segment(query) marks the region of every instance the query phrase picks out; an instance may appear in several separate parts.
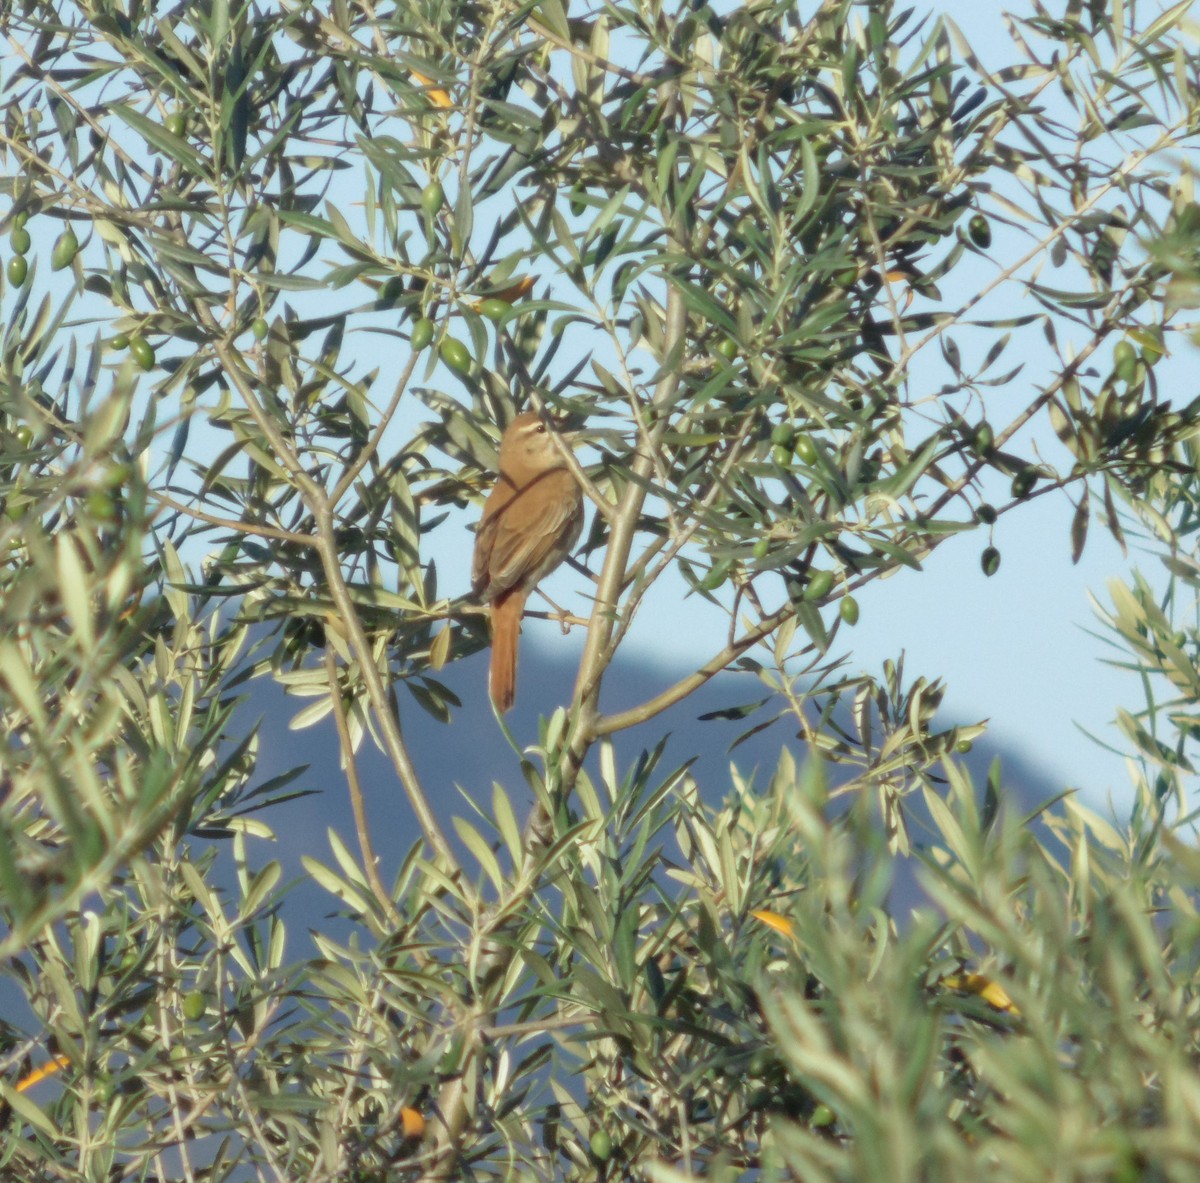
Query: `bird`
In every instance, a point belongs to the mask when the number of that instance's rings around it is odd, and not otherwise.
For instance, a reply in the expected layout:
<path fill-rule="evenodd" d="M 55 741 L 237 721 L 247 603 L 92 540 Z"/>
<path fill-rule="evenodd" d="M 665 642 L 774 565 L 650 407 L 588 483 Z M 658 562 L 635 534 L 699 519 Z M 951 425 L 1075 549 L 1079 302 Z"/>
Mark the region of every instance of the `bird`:
<path fill-rule="evenodd" d="M 525 603 L 540 581 L 563 562 L 579 538 L 584 518 L 582 492 L 545 422 L 536 412 L 528 411 L 515 416 L 501 436 L 498 478 L 486 501 L 476 536 L 472 568 L 472 594 L 490 606 L 492 637 L 489 683 L 490 697 L 501 715 L 510 709 L 515 699 L 518 640 Z"/>

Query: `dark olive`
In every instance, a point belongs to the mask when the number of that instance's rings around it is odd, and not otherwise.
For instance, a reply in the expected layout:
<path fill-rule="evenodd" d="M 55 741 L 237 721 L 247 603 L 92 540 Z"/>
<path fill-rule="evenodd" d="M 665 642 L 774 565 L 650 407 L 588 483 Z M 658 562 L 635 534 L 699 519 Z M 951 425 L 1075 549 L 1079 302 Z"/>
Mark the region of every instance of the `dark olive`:
<path fill-rule="evenodd" d="M 998 571 L 1001 560 L 1000 552 L 995 547 L 989 546 L 982 552 L 980 562 L 982 569 L 986 577 L 991 577 Z"/>
<path fill-rule="evenodd" d="M 391 307 L 397 302 L 404 292 L 404 281 L 402 276 L 392 276 L 379 288 L 378 303 L 385 307 Z"/>
<path fill-rule="evenodd" d="M 976 213 L 968 222 L 968 233 L 973 243 L 981 249 L 986 249 L 991 246 L 992 238 L 991 228 L 987 220 L 982 214 Z"/>
<path fill-rule="evenodd" d="M 1025 467 L 1017 472 L 1012 481 L 1012 495 L 1014 499 L 1020 500 L 1028 496 L 1036 484 L 1039 477 L 1037 470 L 1032 467 Z"/>

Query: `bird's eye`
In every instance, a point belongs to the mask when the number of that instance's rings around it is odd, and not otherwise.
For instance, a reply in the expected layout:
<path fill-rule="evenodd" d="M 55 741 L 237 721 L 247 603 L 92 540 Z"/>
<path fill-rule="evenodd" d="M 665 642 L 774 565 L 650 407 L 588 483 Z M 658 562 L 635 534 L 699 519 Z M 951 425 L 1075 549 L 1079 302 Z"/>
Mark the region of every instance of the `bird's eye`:
<path fill-rule="evenodd" d="M 545 424 L 539 423 L 535 429 L 539 434 L 544 434 L 546 430 Z"/>

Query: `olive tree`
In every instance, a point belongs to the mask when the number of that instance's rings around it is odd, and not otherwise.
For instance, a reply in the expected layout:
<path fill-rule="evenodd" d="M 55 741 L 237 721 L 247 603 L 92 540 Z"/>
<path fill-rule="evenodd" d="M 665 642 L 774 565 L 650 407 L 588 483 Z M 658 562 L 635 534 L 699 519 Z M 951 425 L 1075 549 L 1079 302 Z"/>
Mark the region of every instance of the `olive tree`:
<path fill-rule="evenodd" d="M 5 1167 L 26 1179 L 381 1179 L 417 1177 L 947 1177 L 1000 1162 L 1011 1178 L 1044 1178 L 1051 1159 L 1095 1178 L 1194 1169 L 1193 962 L 1161 934 L 1195 932 L 1165 810 L 1142 812 L 1127 836 L 1076 807 L 1052 815 L 1068 867 L 1002 807 L 999 773 L 979 798 L 954 756 L 980 729 L 938 725 L 941 683 L 846 666 L 857 589 L 948 546 L 977 546 L 985 577 L 1001 560 L 993 525 L 1042 495 L 1070 498 L 1077 556 L 1094 521 L 1120 535 L 1120 503 L 1148 505 L 1189 451 L 1196 407 L 1162 397 L 1156 375 L 1187 294 L 1182 268 L 1199 216 L 1179 155 L 1196 131 L 1197 81 L 1184 10 L 1073 1 L 1013 18 L 1005 67 L 980 60 L 953 23 L 881 0 L 679 6 L 492 2 L 153 5 L 23 1 L 3 8 L 6 276 L 0 361 L 1 706 L 6 734 L 0 856 L 6 978 L 29 1012 L 7 1029 Z M 483 609 L 438 584 L 435 548 L 471 548 L 466 523 L 489 485 L 503 423 L 526 407 L 586 418 L 591 444 L 571 464 L 592 512 L 565 615 L 587 634 L 573 694 L 500 759 L 472 822 L 435 809 L 408 752 L 414 711 L 452 721 L 457 704 L 438 671 L 488 643 Z M 245 688 L 267 677 L 312 700 L 298 722 L 334 726 L 357 826 L 306 863 L 351 919 L 351 939 L 316 931 L 311 954 L 287 954 L 280 869 L 267 842 L 304 780 L 261 780 Z M 632 725 L 670 718 L 700 685 L 731 668 L 758 675 L 766 696 L 749 727 L 781 714 L 807 746 L 759 786 L 735 777 L 719 808 L 687 769 L 617 744 Z M 706 601 L 717 640 L 689 654 L 679 681 L 624 710 L 606 704 L 604 681 L 665 585 Z M 422 835 L 385 883 L 355 760 L 365 742 L 385 752 Z M 918 853 L 936 906 L 903 924 L 887 910 L 892 861 Z M 931 811 L 933 833 L 913 839 L 912 802 Z M 1179 917 L 1156 927 L 1148 912 L 1168 899 Z M 212 880 L 220 858 L 234 867 L 235 889 Z"/>

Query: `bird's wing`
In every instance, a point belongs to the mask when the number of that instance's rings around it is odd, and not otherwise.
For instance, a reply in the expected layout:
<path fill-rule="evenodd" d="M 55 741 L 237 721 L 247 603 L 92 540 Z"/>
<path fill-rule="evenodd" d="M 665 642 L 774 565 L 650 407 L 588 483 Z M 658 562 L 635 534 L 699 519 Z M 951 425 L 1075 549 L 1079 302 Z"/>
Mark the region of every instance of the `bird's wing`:
<path fill-rule="evenodd" d="M 489 571 L 492 551 L 502 510 L 511 498 L 512 490 L 498 483 L 485 503 L 483 514 L 476 533 L 472 565 L 472 591 L 475 596 L 481 596 L 490 582 Z"/>
<path fill-rule="evenodd" d="M 503 503 L 495 513 L 485 517 L 480 529 L 472 582 L 487 600 L 512 587 L 527 577 L 540 571 L 556 551 L 563 551 L 573 543 L 582 521 L 580 495 L 573 477 L 565 470 L 555 469 L 531 483 Z"/>

